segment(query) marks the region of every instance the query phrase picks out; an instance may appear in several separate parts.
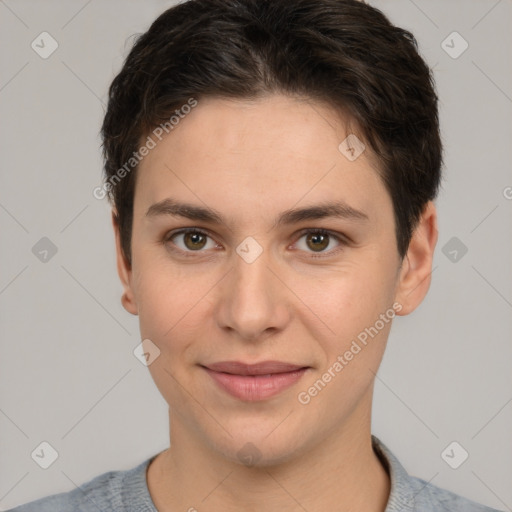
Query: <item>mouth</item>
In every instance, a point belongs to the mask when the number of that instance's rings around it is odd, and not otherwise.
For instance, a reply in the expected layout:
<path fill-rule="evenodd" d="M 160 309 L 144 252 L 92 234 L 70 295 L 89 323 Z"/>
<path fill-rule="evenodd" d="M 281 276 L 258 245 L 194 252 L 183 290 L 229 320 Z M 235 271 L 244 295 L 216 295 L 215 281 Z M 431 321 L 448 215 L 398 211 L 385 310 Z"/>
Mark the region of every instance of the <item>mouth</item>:
<path fill-rule="evenodd" d="M 226 361 L 201 366 L 221 389 L 237 399 L 247 401 L 261 401 L 272 397 L 282 392 L 299 381 L 310 367 L 275 361 L 266 361 L 254 364 L 248 364 L 236 361 Z"/>

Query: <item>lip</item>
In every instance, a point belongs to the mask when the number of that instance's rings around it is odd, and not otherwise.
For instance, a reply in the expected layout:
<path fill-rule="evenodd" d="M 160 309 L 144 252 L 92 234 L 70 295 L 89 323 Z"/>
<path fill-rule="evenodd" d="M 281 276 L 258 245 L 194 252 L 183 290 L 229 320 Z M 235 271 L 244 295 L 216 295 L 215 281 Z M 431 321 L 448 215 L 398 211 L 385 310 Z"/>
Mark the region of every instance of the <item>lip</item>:
<path fill-rule="evenodd" d="M 280 393 L 300 380 L 309 367 L 277 361 L 266 361 L 253 364 L 249 364 L 237 361 L 225 361 L 202 366 L 219 387 L 234 397 L 246 401 L 258 401 L 270 398 Z"/>

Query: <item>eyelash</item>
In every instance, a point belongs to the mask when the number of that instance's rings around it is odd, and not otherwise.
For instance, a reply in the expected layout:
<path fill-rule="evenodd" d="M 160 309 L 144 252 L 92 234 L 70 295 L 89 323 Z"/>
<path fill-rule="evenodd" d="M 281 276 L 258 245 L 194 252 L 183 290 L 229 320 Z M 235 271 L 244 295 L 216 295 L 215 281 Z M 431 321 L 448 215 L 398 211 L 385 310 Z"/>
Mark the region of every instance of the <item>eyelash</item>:
<path fill-rule="evenodd" d="M 321 228 L 307 228 L 300 231 L 298 236 L 294 244 L 298 242 L 303 236 L 311 234 L 328 236 L 336 240 L 339 245 L 335 248 L 325 252 L 321 252 L 317 253 L 311 252 L 308 257 L 315 258 L 319 258 L 328 257 L 341 251 L 349 242 L 340 235 L 331 231 Z M 172 238 L 178 235 L 185 234 L 198 234 L 214 239 L 208 232 L 199 228 L 185 228 L 180 230 L 171 232 L 166 235 L 163 240 L 164 244 L 169 242 L 173 243 Z M 201 250 L 195 251 L 185 251 L 174 246 L 169 248 L 174 252 L 178 252 L 185 257 L 195 257 L 196 253 L 205 252 Z"/>

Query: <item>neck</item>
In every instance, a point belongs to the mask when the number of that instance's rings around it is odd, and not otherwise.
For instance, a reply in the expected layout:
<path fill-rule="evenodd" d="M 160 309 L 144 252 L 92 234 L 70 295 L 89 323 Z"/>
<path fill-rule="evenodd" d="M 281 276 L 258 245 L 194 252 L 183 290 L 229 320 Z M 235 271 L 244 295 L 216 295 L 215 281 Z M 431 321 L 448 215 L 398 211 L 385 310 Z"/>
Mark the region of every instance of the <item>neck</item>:
<path fill-rule="evenodd" d="M 321 442 L 299 456 L 275 465 L 248 467 L 228 459 L 218 452 L 210 448 L 176 417 L 170 414 L 170 424 L 172 435 L 172 447 L 160 454 L 149 467 L 147 476 L 149 490 L 157 509 L 161 512 L 180 510 L 200 511 L 204 509 L 214 512 L 227 512 L 243 510 L 254 512 L 270 512 L 286 510 L 306 510 L 310 512 L 330 510 L 346 511 L 353 510 L 364 510 L 370 512 L 384 512 L 387 504 L 390 488 L 389 476 L 374 452 L 371 443 L 371 390 L 369 397 L 360 403 L 346 423 L 322 438 Z"/>

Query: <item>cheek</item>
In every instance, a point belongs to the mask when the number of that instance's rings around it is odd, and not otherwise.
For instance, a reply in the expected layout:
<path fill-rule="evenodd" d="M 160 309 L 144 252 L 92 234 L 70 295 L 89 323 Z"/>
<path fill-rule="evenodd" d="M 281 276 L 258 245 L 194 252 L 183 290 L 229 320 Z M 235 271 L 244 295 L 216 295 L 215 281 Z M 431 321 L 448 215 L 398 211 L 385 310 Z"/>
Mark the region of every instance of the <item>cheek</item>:
<path fill-rule="evenodd" d="M 162 350 L 175 352 L 182 349 L 192 335 L 192 331 L 200 324 L 197 318 L 208 314 L 209 301 L 207 296 L 208 292 L 215 284 L 218 278 L 206 269 L 191 271 L 191 267 L 183 267 L 173 265 L 159 257 L 150 259 L 145 260 L 140 258 L 135 280 L 136 284 L 135 294 L 139 310 L 139 317 L 141 336 L 153 340 Z"/>
<path fill-rule="evenodd" d="M 146 271 L 140 276 L 139 283 L 136 294 L 139 307 L 139 317 L 141 332 L 142 335 L 151 339 L 161 340 L 173 327 L 179 319 L 178 315 L 180 307 L 186 301 L 178 299 L 176 291 L 172 289 L 170 280 L 153 269 L 152 271 Z"/>
<path fill-rule="evenodd" d="M 390 271 L 390 266 L 384 265 L 375 258 L 365 258 L 361 257 L 359 261 L 330 272 L 328 277 L 302 278 L 296 285 L 297 294 L 311 308 L 310 317 L 312 323 L 325 324 L 327 337 L 336 340 L 336 344 L 344 345 L 347 340 L 351 339 L 366 327 L 373 325 L 380 315 L 393 305 L 395 284 Z"/>
<path fill-rule="evenodd" d="M 322 287 L 313 289 L 309 298 L 321 306 L 318 310 L 318 316 L 335 333 L 329 332 L 323 336 L 314 336 L 322 354 L 319 358 L 320 365 L 311 378 L 305 381 L 297 398 L 300 404 L 307 404 L 307 410 L 327 425 L 344 421 L 344 416 L 355 407 L 373 381 L 382 360 L 393 319 L 396 313 L 393 307 L 392 280 L 382 278 L 381 272 L 370 272 L 370 267 L 365 267 L 363 272 L 349 272 L 344 278 L 330 284 L 324 282 Z"/>
<path fill-rule="evenodd" d="M 139 267 L 145 270 L 138 273 L 136 295 L 139 306 L 139 318 L 141 339 L 149 339 L 159 348 L 159 355 L 148 367 L 155 384 L 166 401 L 179 411 L 189 407 L 187 395 L 182 389 L 182 384 L 188 380 L 187 372 L 188 366 L 187 361 L 193 361 L 193 355 L 191 349 L 198 337 L 197 330 L 203 324 L 198 321 L 198 316 L 207 314 L 208 303 L 204 297 L 211 285 L 212 277 L 187 274 L 186 278 L 178 268 L 173 268 L 166 264 L 160 264 L 155 260 Z"/>

